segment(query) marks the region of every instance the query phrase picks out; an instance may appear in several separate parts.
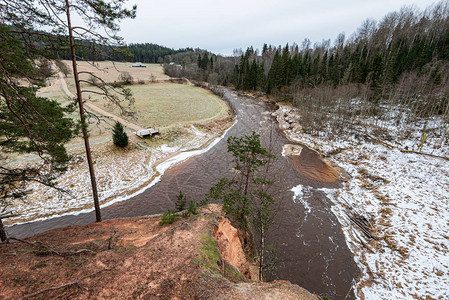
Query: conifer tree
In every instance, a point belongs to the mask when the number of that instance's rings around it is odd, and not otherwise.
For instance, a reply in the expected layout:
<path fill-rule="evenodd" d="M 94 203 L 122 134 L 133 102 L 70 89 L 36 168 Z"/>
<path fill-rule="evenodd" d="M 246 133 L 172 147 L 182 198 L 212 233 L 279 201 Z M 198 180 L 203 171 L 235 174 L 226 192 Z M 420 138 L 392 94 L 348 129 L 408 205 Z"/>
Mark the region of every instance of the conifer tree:
<path fill-rule="evenodd" d="M 123 44 L 121 38 L 116 35 L 119 29 L 117 22 L 125 18 L 134 18 L 136 13 L 136 5 L 129 9 L 123 7 L 127 0 L 42 0 L 38 1 L 30 0 L 4 0 L 0 5 L 1 18 L 3 23 L 14 28 L 17 36 L 23 37 L 23 41 L 31 45 L 51 45 L 55 52 L 69 49 L 76 90 L 76 98 L 73 99 L 79 110 L 80 123 L 90 175 L 96 217 L 96 221 L 101 221 L 101 217 L 97 187 L 90 147 L 87 120 L 88 116 L 84 108 L 81 85 L 80 73 L 90 74 L 85 71 L 78 71 L 77 60 L 80 53 L 85 58 L 98 58 L 98 51 L 92 51 L 98 49 L 98 45 L 105 47 L 113 45 L 116 49 Z M 101 82 L 97 87 L 106 98 L 119 106 L 124 111 L 120 103 L 122 95 L 125 100 L 130 100 L 130 91 L 125 89 L 119 92 L 97 77 Z M 102 35 L 95 31 L 103 28 L 106 33 Z M 36 43 L 36 38 L 41 38 L 40 43 Z M 72 24 L 75 18 L 78 25 Z M 35 46 L 36 50 L 40 48 Z"/>
<path fill-rule="evenodd" d="M 281 58 L 278 50 L 276 50 L 271 67 L 268 74 L 267 81 L 265 89 L 266 93 L 270 94 L 274 88 L 277 88 L 278 79 L 277 77 L 279 73 L 279 69 L 281 68 Z"/>
<path fill-rule="evenodd" d="M 30 41 L 24 38 L 19 32 L 33 29 L 32 24 L 23 21 L 16 9 L 20 8 L 20 12 L 32 17 L 33 11 L 29 6 L 30 2 L 26 0 L 11 6 L 0 6 L 0 15 L 2 19 L 0 26 L 0 153 L 0 241 L 6 241 L 7 237 L 3 227 L 2 219 L 14 216 L 13 206 L 15 201 L 25 198 L 27 193 L 27 183 L 31 181 L 60 190 L 56 185 L 56 175 L 66 169 L 69 157 L 64 146 L 76 133 L 75 122 L 66 115 L 73 112 L 73 105 L 64 108 L 56 101 L 37 96 L 37 89 L 45 85 L 45 80 L 52 74 L 49 70 L 51 53 L 38 37 Z M 6 163 L 5 153 L 34 153 L 40 160 L 36 165 L 10 166 Z M 38 22 L 46 23 L 48 18 L 36 17 Z"/>
<path fill-rule="evenodd" d="M 202 60 L 201 53 L 199 53 L 198 56 L 197 60 L 197 64 L 198 68 L 202 68 Z"/>
<path fill-rule="evenodd" d="M 175 203 L 175 207 L 177 211 L 181 211 L 185 209 L 186 208 L 186 204 L 187 200 L 185 195 L 180 191 L 177 197 L 177 199 Z"/>
<path fill-rule="evenodd" d="M 226 213 L 231 215 L 239 221 L 241 226 L 246 226 L 246 217 L 249 217 L 250 225 L 255 230 L 258 235 L 258 243 L 259 279 L 263 280 L 263 273 L 265 265 L 264 257 L 265 249 L 265 239 L 268 229 L 273 223 L 273 215 L 275 202 L 272 196 L 268 191 L 273 183 L 269 178 L 269 168 L 271 161 L 277 158 L 269 150 L 261 145 L 260 136 L 253 131 L 250 135 L 247 135 L 240 138 L 236 137 L 231 137 L 227 139 L 228 147 L 228 151 L 234 156 L 235 168 L 239 173 L 235 178 L 231 179 L 224 177 L 217 184 L 211 188 L 207 198 L 220 199 L 223 203 L 223 207 Z"/>
<path fill-rule="evenodd" d="M 127 146 L 129 142 L 127 134 L 124 129 L 123 125 L 119 122 L 116 122 L 113 128 L 113 142 L 115 146 L 122 147 L 122 148 Z"/>
<path fill-rule="evenodd" d="M 97 223 L 102 220 L 101 216 L 97 186 L 95 172 L 91 155 L 86 112 L 84 108 L 83 93 L 81 86 L 80 72 L 78 71 L 76 50 L 84 48 L 74 41 L 77 38 L 93 45 L 101 44 L 106 45 L 112 43 L 120 45 L 122 39 L 115 34 L 119 29 L 117 22 L 125 18 L 134 18 L 136 14 L 136 6 L 134 5 L 131 10 L 122 7 L 127 0 L 104 1 L 78 0 L 71 1 L 67 0 L 44 0 L 39 1 L 46 11 L 42 12 L 52 18 L 53 22 L 49 25 L 53 27 L 53 32 L 65 32 L 67 35 L 67 44 L 70 49 L 76 92 L 76 102 L 78 106 L 82 133 L 91 182 L 96 218 Z M 107 99 L 120 106 L 118 97 L 111 94 L 106 85 L 98 85 L 104 95 Z M 81 25 L 77 26 L 72 25 L 74 15 L 81 15 L 85 26 Z M 92 30 L 95 28 L 102 28 L 108 32 L 108 37 L 103 36 Z M 127 99 L 130 97 L 130 90 L 124 90 L 119 94 Z M 65 18 L 58 17 L 65 14 Z"/>

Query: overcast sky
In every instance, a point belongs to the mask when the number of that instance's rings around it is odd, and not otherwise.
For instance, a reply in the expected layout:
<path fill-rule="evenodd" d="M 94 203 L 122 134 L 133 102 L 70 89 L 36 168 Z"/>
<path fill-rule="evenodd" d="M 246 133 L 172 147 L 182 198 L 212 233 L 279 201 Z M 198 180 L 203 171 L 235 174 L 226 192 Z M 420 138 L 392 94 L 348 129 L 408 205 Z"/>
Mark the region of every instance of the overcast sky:
<path fill-rule="evenodd" d="M 333 42 L 339 33 L 344 32 L 348 38 L 361 25 L 362 21 L 368 18 L 379 20 L 387 13 L 398 10 L 405 5 L 413 5 L 422 10 L 437 1 L 417 0 L 341 0 L 337 1 L 301 0 L 215 0 L 211 1 L 199 0 L 129 0 L 130 4 L 137 4 L 137 17 L 132 20 L 126 20 L 121 23 L 121 35 L 127 43 L 154 43 L 172 48 L 183 48 L 188 47 L 206 49 L 215 53 L 228 55 L 232 54 L 233 49 L 240 48 L 244 50 L 250 45 L 257 49 L 261 49 L 264 43 L 275 45 L 282 45 L 296 43 L 300 44 L 305 38 L 309 38 L 313 43 L 328 39 Z"/>

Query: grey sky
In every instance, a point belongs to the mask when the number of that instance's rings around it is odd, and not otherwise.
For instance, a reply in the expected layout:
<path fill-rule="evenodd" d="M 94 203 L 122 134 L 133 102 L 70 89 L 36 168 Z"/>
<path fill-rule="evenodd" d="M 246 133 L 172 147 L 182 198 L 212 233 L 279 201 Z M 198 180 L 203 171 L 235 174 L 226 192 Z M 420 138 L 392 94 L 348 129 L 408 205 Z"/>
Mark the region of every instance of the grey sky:
<path fill-rule="evenodd" d="M 422 10 L 436 1 L 426 0 L 341 0 L 337 1 L 271 0 L 216 0 L 212 1 L 196 0 L 191 1 L 181 0 L 129 0 L 129 4 L 136 3 L 138 7 L 136 19 L 122 21 L 120 34 L 128 43 L 145 42 L 154 43 L 173 48 L 196 47 L 209 50 L 215 53 L 232 54 L 233 49 L 251 46 L 261 49 L 263 43 L 282 45 L 295 42 L 299 44 L 305 38 L 309 38 L 313 43 L 328 39 L 333 42 L 339 33 L 344 32 L 347 37 L 353 33 L 366 18 L 373 18 L 378 21 L 387 13 L 398 10 L 405 5 L 413 5 Z"/>

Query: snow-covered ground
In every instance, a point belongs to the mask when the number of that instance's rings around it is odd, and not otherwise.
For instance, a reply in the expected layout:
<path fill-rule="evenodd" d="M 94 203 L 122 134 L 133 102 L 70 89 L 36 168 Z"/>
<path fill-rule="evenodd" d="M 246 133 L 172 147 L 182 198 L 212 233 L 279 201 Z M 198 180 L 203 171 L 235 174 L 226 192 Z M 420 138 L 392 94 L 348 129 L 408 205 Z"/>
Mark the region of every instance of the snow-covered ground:
<path fill-rule="evenodd" d="M 392 149 L 375 141 L 354 135 L 343 137 L 339 140 L 326 138 L 324 133 L 319 137 L 309 135 L 302 132 L 300 124 L 300 117 L 292 107 L 282 106 L 275 114 L 282 127 L 291 140 L 297 141 L 324 154 L 330 154 L 332 160 L 348 173 L 341 189 L 321 189 L 334 204 L 332 209 L 342 225 L 347 242 L 362 273 L 355 286 L 358 299 L 449 299 L 449 161 L 439 158 L 402 152 L 398 149 L 408 146 L 410 150 L 421 142 L 419 130 L 412 131 L 408 138 L 401 139 L 397 149 Z M 367 238 L 360 228 L 351 222 L 348 215 L 359 215 L 365 217 L 371 225 L 370 231 L 378 240 Z M 426 142 L 422 151 L 449 157 L 449 147 L 443 146 L 435 149 L 431 140 Z M 301 194 L 302 187 L 297 187 L 292 190 L 295 195 L 293 199 L 297 202 L 296 196 Z M 395 124 L 389 124 L 389 130 L 394 132 Z M 312 209 L 305 203 L 305 210 Z M 373 122 L 377 120 L 366 120 Z"/>
<path fill-rule="evenodd" d="M 215 133 L 204 133 L 192 125 L 185 129 L 190 137 L 182 139 L 178 139 L 174 142 L 156 147 L 142 149 L 141 147 L 133 146 L 126 150 L 118 149 L 110 142 L 93 147 L 92 151 L 101 206 L 104 207 L 116 202 L 125 200 L 143 191 L 156 183 L 168 168 L 192 156 L 200 154 L 208 149 L 221 139 L 223 135 L 219 136 Z M 33 191 L 27 197 L 26 201 L 16 201 L 11 209 L 20 216 L 5 220 L 6 226 L 20 223 L 45 219 L 66 214 L 75 214 L 92 210 L 93 204 L 90 178 L 84 154 L 80 153 L 74 157 L 67 171 L 61 174 L 57 180 L 59 188 L 69 191 L 71 194 L 62 194 L 53 189 L 45 187 L 37 183 L 30 183 L 27 187 Z"/>

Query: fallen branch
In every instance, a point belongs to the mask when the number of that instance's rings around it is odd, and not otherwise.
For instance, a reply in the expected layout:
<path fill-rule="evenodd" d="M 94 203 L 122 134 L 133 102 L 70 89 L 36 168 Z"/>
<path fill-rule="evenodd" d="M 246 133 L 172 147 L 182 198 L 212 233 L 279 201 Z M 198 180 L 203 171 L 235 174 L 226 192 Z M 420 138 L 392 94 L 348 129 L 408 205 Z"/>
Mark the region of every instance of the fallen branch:
<path fill-rule="evenodd" d="M 363 224 L 365 221 L 359 219 L 353 216 L 350 216 L 349 213 L 346 212 L 347 215 L 352 223 L 358 226 L 365 235 L 367 237 L 371 239 L 374 239 L 378 241 L 378 240 L 375 236 L 371 234 L 367 228 L 367 225 Z"/>
<path fill-rule="evenodd" d="M 365 132 L 355 129 L 356 131 L 365 135 L 369 138 L 382 144 L 390 148 L 395 149 L 398 147 L 393 145 L 392 145 L 375 137 L 371 136 L 371 135 Z"/>
<path fill-rule="evenodd" d="M 424 155 L 433 157 L 438 158 L 444 159 L 449 161 L 449 157 L 441 156 L 427 153 L 421 152 L 410 150 L 401 149 L 400 151 L 406 153 L 411 153 Z"/>
<path fill-rule="evenodd" d="M 98 271 L 84 276 L 80 278 L 61 285 L 48 288 L 40 290 L 31 294 L 26 295 L 23 297 L 18 299 L 20 300 L 30 298 L 46 292 L 63 288 L 68 287 L 72 285 L 77 284 L 82 280 L 88 277 L 94 276 L 95 275 L 108 269 L 105 269 Z"/>
<path fill-rule="evenodd" d="M 39 246 L 39 247 L 43 245 L 43 243 L 38 241 L 30 242 L 20 239 L 12 237 L 7 238 L 10 240 L 13 240 L 23 243 L 34 246 Z"/>
<path fill-rule="evenodd" d="M 38 256 L 43 256 L 53 254 L 60 256 L 66 256 L 77 255 L 83 253 L 92 253 L 92 251 L 88 249 L 81 249 L 74 251 L 58 251 L 49 247 L 45 246 L 43 243 L 38 241 L 30 242 L 20 239 L 12 237 L 8 239 L 13 240 L 33 246 L 36 246 L 42 249 L 41 251 L 38 251 L 34 254 Z"/>
<path fill-rule="evenodd" d="M 20 214 L 3 214 L 5 215 L 0 215 L 0 220 L 3 219 L 14 217 L 20 216 Z"/>
<path fill-rule="evenodd" d="M 88 249 L 82 249 L 74 251 L 58 251 L 53 249 L 49 249 L 47 250 L 39 251 L 34 254 L 38 256 L 43 256 L 53 254 L 60 256 L 66 256 L 77 255 L 83 253 L 92 253 L 92 251 Z"/>
<path fill-rule="evenodd" d="M 418 151 L 402 149 L 399 149 L 401 152 L 406 153 L 411 153 L 423 155 L 432 157 L 444 159 L 449 161 L 449 157 L 441 156 Z M 367 133 L 363 132 L 359 130 L 355 130 L 365 135 L 369 138 L 382 144 L 390 148 L 394 149 L 398 149 L 399 148 L 386 142 L 372 136 Z"/>

